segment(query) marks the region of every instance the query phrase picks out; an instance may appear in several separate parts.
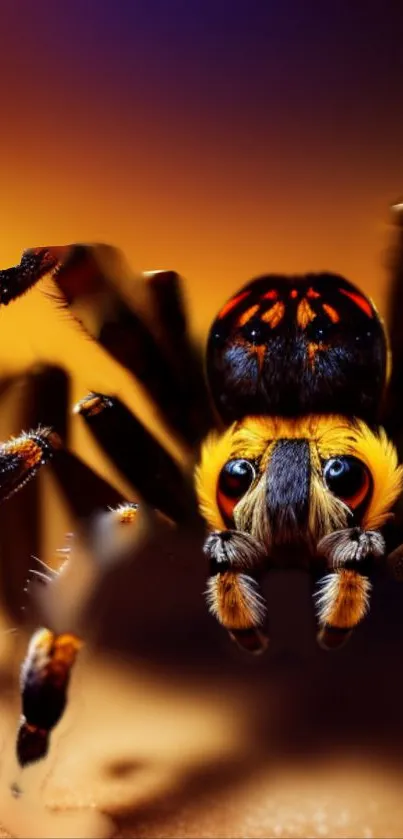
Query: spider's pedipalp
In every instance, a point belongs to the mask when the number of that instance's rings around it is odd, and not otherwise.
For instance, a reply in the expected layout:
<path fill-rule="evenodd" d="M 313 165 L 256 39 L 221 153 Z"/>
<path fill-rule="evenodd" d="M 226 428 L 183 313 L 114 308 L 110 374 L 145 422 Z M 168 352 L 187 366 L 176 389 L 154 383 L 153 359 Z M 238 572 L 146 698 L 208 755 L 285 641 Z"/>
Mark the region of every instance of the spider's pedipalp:
<path fill-rule="evenodd" d="M 249 533 L 235 530 L 226 530 L 224 531 L 213 531 L 206 539 L 203 550 L 210 562 L 210 570 L 211 574 L 221 573 L 229 569 L 244 572 L 256 572 L 268 566 L 267 551 L 265 546 Z"/>
<path fill-rule="evenodd" d="M 251 652 L 260 652 L 267 644 L 267 639 L 261 631 L 266 612 L 264 599 L 260 592 L 258 581 L 252 576 L 268 565 L 266 549 L 256 539 L 249 534 L 233 530 L 214 532 L 209 535 L 203 549 L 210 562 L 210 576 L 207 587 L 206 596 L 210 611 L 229 632 L 231 636 L 241 646 Z"/>
<path fill-rule="evenodd" d="M 315 597 L 317 611 L 320 627 L 318 638 L 320 644 L 324 647 L 337 647 L 343 644 L 357 624 L 363 619 L 369 610 L 371 585 L 368 575 L 371 570 L 374 560 L 385 554 L 385 541 L 378 531 L 365 531 L 356 527 L 333 532 L 324 537 L 318 544 L 318 553 L 326 558 L 329 567 L 334 571 L 322 579 L 319 590 Z"/>
<path fill-rule="evenodd" d="M 351 567 L 351 563 L 361 563 L 361 567 L 366 560 L 383 556 L 385 552 L 385 541 L 382 535 L 377 531 L 364 531 L 357 527 L 343 530 L 334 531 L 321 539 L 317 547 L 318 553 L 326 557 L 330 568 L 335 570 L 339 568 L 347 567 Z"/>
<path fill-rule="evenodd" d="M 365 617 L 369 610 L 370 594 L 372 587 L 368 577 L 350 569 L 341 569 L 325 577 L 321 582 L 319 591 L 315 598 L 317 611 L 320 627 L 318 635 L 318 642 L 325 648 L 335 648 L 344 644 L 360 621 Z"/>

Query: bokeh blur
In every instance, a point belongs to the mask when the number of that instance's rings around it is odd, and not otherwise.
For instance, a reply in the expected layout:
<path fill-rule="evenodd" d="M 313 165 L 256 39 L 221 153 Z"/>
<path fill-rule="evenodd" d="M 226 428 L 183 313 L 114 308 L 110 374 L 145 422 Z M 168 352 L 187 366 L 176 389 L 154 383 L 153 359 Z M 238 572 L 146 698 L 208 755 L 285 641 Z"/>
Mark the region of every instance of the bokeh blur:
<path fill-rule="evenodd" d="M 107 242 L 121 248 L 134 271 L 171 267 L 183 276 L 193 336 L 202 343 L 217 309 L 238 286 L 262 272 L 338 271 L 370 294 L 385 315 L 392 274 L 389 252 L 394 240 L 388 207 L 403 191 L 403 52 L 403 12 L 398 3 L 221 2 L 73 0 L 66 4 L 3 1 L 1 65 L 1 268 L 18 263 L 23 248 L 77 242 Z M 13 740 L 18 720 L 18 672 L 31 626 L 24 587 L 33 543 L 40 547 L 41 559 L 53 563 L 74 522 L 51 472 L 45 471 L 0 511 L 2 634 L 0 641 L 1 724 L 0 823 L 15 836 L 87 836 L 98 835 L 194 837 L 403 837 L 403 810 L 401 799 L 403 730 L 402 717 L 403 590 L 384 577 L 376 581 L 371 614 L 345 649 L 331 655 L 315 648 L 309 580 L 302 574 L 272 574 L 266 584 L 273 643 L 264 657 L 251 658 L 237 650 L 207 613 L 203 600 L 205 569 L 197 545 L 190 540 L 171 552 L 165 534 L 159 551 L 118 566 L 96 586 L 87 617 L 88 628 L 97 627 L 73 675 L 69 708 L 55 735 L 47 760 L 20 773 L 13 758 Z M 68 409 L 90 389 L 117 394 L 180 459 L 178 444 L 168 437 L 140 386 L 55 305 L 46 282 L 0 313 L 0 376 L 7 387 L 1 400 L 0 439 L 19 433 L 34 412 L 28 369 L 46 363 L 59 364 L 69 375 Z M 69 416 L 68 446 L 98 475 L 129 498 L 131 490 L 103 455 L 79 417 Z M 17 781 L 24 794 L 13 798 L 9 785 Z"/>

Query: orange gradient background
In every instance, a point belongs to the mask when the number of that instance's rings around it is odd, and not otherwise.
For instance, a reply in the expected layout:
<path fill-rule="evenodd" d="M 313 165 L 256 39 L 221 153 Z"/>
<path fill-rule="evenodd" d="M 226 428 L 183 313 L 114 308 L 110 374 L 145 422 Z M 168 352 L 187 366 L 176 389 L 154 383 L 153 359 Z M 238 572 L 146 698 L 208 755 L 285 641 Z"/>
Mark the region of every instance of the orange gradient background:
<path fill-rule="evenodd" d="M 77 0 L 67 3 L 3 0 L 0 93 L 1 242 L 0 263 L 5 267 L 18 262 L 22 248 L 43 244 L 98 240 L 120 245 L 135 269 L 174 268 L 185 277 L 194 329 L 202 336 L 219 305 L 238 285 L 259 272 L 331 269 L 342 273 L 373 294 L 382 308 L 386 274 L 383 264 L 388 204 L 403 190 L 402 19 L 398 4 L 342 4 L 235 2 L 104 2 Z M 44 338 L 20 309 L 1 317 L 1 354 L 22 351 L 13 338 L 18 323 L 18 345 L 30 341 L 41 352 Z"/>

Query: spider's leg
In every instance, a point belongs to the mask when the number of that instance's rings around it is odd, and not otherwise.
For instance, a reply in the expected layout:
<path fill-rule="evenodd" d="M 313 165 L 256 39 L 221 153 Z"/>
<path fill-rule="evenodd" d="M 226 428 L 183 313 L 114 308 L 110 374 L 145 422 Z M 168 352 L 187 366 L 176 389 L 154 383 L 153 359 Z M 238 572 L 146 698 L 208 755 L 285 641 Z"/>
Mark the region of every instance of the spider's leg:
<path fill-rule="evenodd" d="M 37 377 L 33 370 L 29 370 L 25 375 L 15 378 L 13 391 L 11 394 L 13 401 L 12 409 L 13 425 L 18 428 L 18 436 L 13 437 L 0 446 L 0 502 L 4 501 L 16 493 L 35 476 L 41 466 L 46 464 L 60 444 L 59 438 L 53 427 L 48 423 L 43 422 L 43 415 L 38 409 Z"/>
<path fill-rule="evenodd" d="M 389 333 L 390 347 L 392 359 L 392 365 L 387 395 L 383 411 L 382 422 L 388 434 L 393 439 L 398 450 L 400 461 L 403 457 L 403 336 L 401 326 L 401 319 L 403 307 L 403 203 L 395 205 L 392 209 L 395 232 L 395 239 L 391 255 L 391 280 L 386 321 Z"/>
<path fill-rule="evenodd" d="M 68 507 L 75 518 L 84 520 L 89 518 L 98 510 L 116 506 L 123 501 L 122 495 L 102 477 L 98 475 L 75 454 L 66 449 L 61 449 L 52 463 L 52 471 L 56 478 Z"/>
<path fill-rule="evenodd" d="M 150 326 L 164 352 L 168 354 L 171 365 L 180 376 L 187 361 L 183 352 L 189 349 L 189 343 L 186 310 L 185 312 L 184 298 L 179 275 L 173 271 L 160 270 L 144 272 L 144 276 L 150 302 L 149 312 Z"/>
<path fill-rule="evenodd" d="M 29 372 L 31 383 L 30 401 L 32 414 L 35 418 L 35 425 L 50 427 L 58 436 L 64 445 L 68 445 L 68 437 L 70 417 L 70 379 L 65 370 L 58 366 L 47 364 L 36 364 Z"/>
<path fill-rule="evenodd" d="M 149 505 L 157 508 L 177 522 L 193 519 L 197 516 L 196 500 L 191 486 L 178 466 L 168 453 L 132 414 L 118 398 L 97 394 L 90 394 L 76 406 L 75 411 L 81 414 L 97 440 L 117 467 Z"/>
<path fill-rule="evenodd" d="M 16 618 L 21 616 L 21 594 L 27 577 L 29 558 L 32 554 L 41 555 L 41 526 L 39 488 L 38 481 L 31 480 L 44 465 L 49 462 L 59 445 L 59 438 L 52 431 L 41 424 L 37 410 L 35 377 L 31 372 L 15 381 L 15 392 L 10 394 L 15 402 L 14 407 L 15 417 L 13 423 L 18 429 L 25 428 L 30 430 L 0 445 L 0 501 L 7 502 L 0 505 L 0 553 L 3 558 L 2 579 L 2 590 L 6 607 L 14 612 Z"/>
<path fill-rule="evenodd" d="M 47 628 L 39 628 L 32 637 L 21 670 L 21 686 L 22 714 L 18 731 L 16 745 L 17 758 L 22 767 L 46 756 L 48 751 L 50 734 L 63 715 L 67 701 L 67 693 L 71 672 L 78 652 L 82 645 L 81 639 L 73 633 L 65 633 L 57 635 Z"/>
<path fill-rule="evenodd" d="M 0 445 L 0 501 L 4 502 L 22 489 L 37 473 L 40 468 L 48 462 L 58 444 L 58 440 L 53 434 L 51 429 L 46 428 L 40 427 L 12 438 Z"/>
<path fill-rule="evenodd" d="M 136 309 L 136 298 L 143 298 L 143 310 L 149 320 L 153 321 L 152 301 L 161 294 L 158 289 L 150 299 L 149 288 L 145 280 L 128 282 L 127 272 L 122 269 L 122 258 L 118 250 L 112 247 L 76 245 L 71 249 L 67 258 L 59 266 L 55 276 L 57 285 L 70 312 L 90 336 L 131 373 L 146 389 L 161 415 L 175 434 L 190 446 L 204 433 L 204 427 L 195 429 L 192 424 L 195 418 L 190 409 L 190 399 L 188 383 L 179 378 L 166 350 L 158 342 L 146 322 L 147 318 L 141 315 Z M 184 333 L 182 339 L 184 352 L 191 358 L 190 343 Z M 168 284 L 163 290 L 166 305 L 168 296 L 175 296 L 175 290 Z"/>
<path fill-rule="evenodd" d="M 75 631 L 61 631 L 42 626 L 32 636 L 22 665 L 20 682 L 21 690 L 22 713 L 16 740 L 16 751 L 19 764 L 23 767 L 45 757 L 48 751 L 51 733 L 63 715 L 68 701 L 68 690 L 70 679 L 77 655 L 84 643 L 82 637 Z M 138 509 L 135 504 L 121 504 L 116 508 L 105 514 L 108 527 L 103 529 L 102 536 L 103 542 L 102 549 L 105 554 L 110 553 L 114 556 L 121 550 L 124 543 L 128 525 L 132 525 L 136 522 Z M 59 571 L 49 570 L 51 575 L 46 575 L 48 588 L 53 588 L 53 600 L 58 601 L 58 614 L 56 620 L 60 618 L 61 584 L 63 585 L 70 569 L 69 548 L 62 549 L 63 561 Z M 75 582 L 73 573 L 73 580 L 67 580 L 67 586 Z M 67 614 L 61 620 L 65 623 Z"/>
<path fill-rule="evenodd" d="M 396 581 L 401 582 L 403 581 L 403 544 L 401 544 L 391 552 L 387 555 L 385 563 L 386 569 Z"/>
<path fill-rule="evenodd" d="M 403 307 L 403 202 L 398 202 L 392 208 L 392 218 L 394 225 L 394 241 L 392 245 L 390 262 L 391 278 L 387 310 L 386 323 L 388 328 L 392 363 L 390 377 L 381 417 L 381 421 L 388 435 L 393 441 L 398 453 L 399 461 L 403 462 L 403 336 L 401 326 L 401 318 Z M 402 495 L 394 506 L 394 519 L 386 524 L 385 536 L 389 551 L 393 550 L 403 542 L 403 498 Z"/>
<path fill-rule="evenodd" d="M 319 626 L 318 641 L 323 648 L 330 649 L 339 647 L 347 641 L 353 630 L 368 612 L 371 587 L 368 577 L 350 569 L 342 569 L 326 576 L 320 581 L 318 591 L 315 597 Z"/>
<path fill-rule="evenodd" d="M 67 252 L 67 248 L 52 248 L 42 247 L 23 251 L 20 264 L 6 269 L 0 270 L 0 305 L 6 305 L 19 297 L 25 293 L 39 281 L 45 275 L 56 268 L 59 262 Z"/>
<path fill-rule="evenodd" d="M 139 281 L 132 277 L 118 249 L 104 245 L 72 245 L 59 247 L 43 247 L 25 251 L 18 266 L 0 271 L 0 305 L 15 299 L 34 285 L 46 274 L 52 275 L 61 293 L 57 303 L 69 308 L 72 315 L 92 337 L 133 374 L 145 387 L 172 431 L 188 445 L 195 446 L 215 423 L 203 369 L 203 355 L 189 335 L 180 279 L 173 271 L 150 272 Z"/>
<path fill-rule="evenodd" d="M 319 624 L 318 642 L 326 649 L 339 647 L 347 640 L 353 630 L 368 612 L 371 587 L 369 576 L 375 559 L 384 555 L 385 543 L 380 533 L 376 531 L 360 531 L 358 527 L 334 532 L 323 538 L 318 546 L 318 553 L 326 557 L 332 572 L 322 579 L 315 599 Z"/>
<path fill-rule="evenodd" d="M 48 365 L 36 365 L 30 371 L 28 379 L 29 390 L 27 398 L 31 419 L 41 426 L 45 422 L 50 424 L 57 436 L 51 436 L 58 441 L 57 455 L 51 461 L 50 468 L 57 480 L 69 508 L 75 518 L 84 519 L 92 515 L 95 511 L 119 504 L 122 500 L 122 496 L 104 480 L 98 476 L 78 457 L 68 449 L 70 412 L 70 383 L 66 372 L 59 367 Z M 41 555 L 41 546 L 34 545 L 27 555 Z"/>
<path fill-rule="evenodd" d="M 157 338 L 167 356 L 176 376 L 184 398 L 184 409 L 187 413 L 189 426 L 192 430 L 192 443 L 199 443 L 214 426 L 214 418 L 204 370 L 204 353 L 195 340 L 190 336 L 181 279 L 175 271 L 161 271 L 145 273 L 150 300 L 150 324 L 155 330 Z"/>
<path fill-rule="evenodd" d="M 233 639 L 241 646 L 251 652 L 262 652 L 267 645 L 267 638 L 262 630 L 265 619 L 265 604 L 256 577 L 267 565 L 267 551 L 255 538 L 246 533 L 232 530 L 214 532 L 209 535 L 204 546 L 204 552 L 210 563 L 210 574 L 206 594 L 210 611 L 228 631 Z"/>

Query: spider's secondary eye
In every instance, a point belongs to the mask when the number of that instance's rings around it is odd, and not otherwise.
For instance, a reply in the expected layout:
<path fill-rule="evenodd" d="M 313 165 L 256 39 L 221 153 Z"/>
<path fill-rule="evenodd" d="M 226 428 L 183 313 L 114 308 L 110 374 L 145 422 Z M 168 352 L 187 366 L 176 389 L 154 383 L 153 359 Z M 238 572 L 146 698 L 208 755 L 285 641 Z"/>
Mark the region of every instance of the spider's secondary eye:
<path fill-rule="evenodd" d="M 221 512 L 227 524 L 231 522 L 233 510 L 237 503 L 247 491 L 251 485 L 255 477 L 255 470 L 252 464 L 248 460 L 242 459 L 235 459 L 227 462 L 221 471 L 218 484 L 217 497 L 217 501 Z"/>
<path fill-rule="evenodd" d="M 351 509 L 355 509 L 364 501 L 368 494 L 371 487 L 371 478 L 368 470 L 362 462 L 353 456 L 342 456 L 331 458 L 325 465 L 323 474 L 327 485 L 330 491 L 346 502 Z"/>
<path fill-rule="evenodd" d="M 306 339 L 310 342 L 319 343 L 329 341 L 332 339 L 337 330 L 337 325 L 328 320 L 329 319 L 319 315 L 307 325 L 305 332 Z"/>
<path fill-rule="evenodd" d="M 252 318 L 241 330 L 243 336 L 246 341 L 254 345 L 261 345 L 266 343 L 270 336 L 270 326 L 256 318 Z"/>

